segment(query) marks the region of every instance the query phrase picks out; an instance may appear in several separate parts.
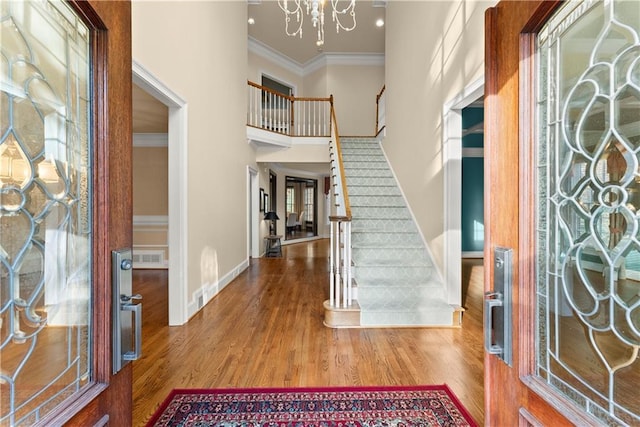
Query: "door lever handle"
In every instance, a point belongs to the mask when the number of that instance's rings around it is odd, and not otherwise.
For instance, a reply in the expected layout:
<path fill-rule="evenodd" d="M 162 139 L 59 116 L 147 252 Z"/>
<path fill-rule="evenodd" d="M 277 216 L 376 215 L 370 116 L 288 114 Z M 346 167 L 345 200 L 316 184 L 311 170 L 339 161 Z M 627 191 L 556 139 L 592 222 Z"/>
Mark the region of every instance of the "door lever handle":
<path fill-rule="evenodd" d="M 132 251 L 129 247 L 112 251 L 112 361 L 112 370 L 114 374 L 121 370 L 124 365 L 141 357 L 142 339 L 141 329 L 142 325 L 142 304 L 134 301 L 143 299 L 140 294 L 133 294 L 133 282 L 132 275 L 133 263 Z"/>
<path fill-rule="evenodd" d="M 121 294 L 120 297 L 120 301 L 123 303 L 128 303 L 132 301 L 133 300 L 142 300 L 142 296 L 139 294 L 129 295 Z"/>
<path fill-rule="evenodd" d="M 494 275 L 493 291 L 485 293 L 484 306 L 484 341 L 485 351 L 489 354 L 495 355 L 504 361 L 507 365 L 511 366 L 512 362 L 512 281 L 513 251 L 508 248 L 496 247 L 494 251 Z"/>
<path fill-rule="evenodd" d="M 493 344 L 493 307 L 503 307 L 503 302 L 502 295 L 498 292 L 485 292 L 484 309 L 484 342 L 486 353 L 497 355 L 502 355 L 503 351 L 503 347 L 499 344 Z"/>

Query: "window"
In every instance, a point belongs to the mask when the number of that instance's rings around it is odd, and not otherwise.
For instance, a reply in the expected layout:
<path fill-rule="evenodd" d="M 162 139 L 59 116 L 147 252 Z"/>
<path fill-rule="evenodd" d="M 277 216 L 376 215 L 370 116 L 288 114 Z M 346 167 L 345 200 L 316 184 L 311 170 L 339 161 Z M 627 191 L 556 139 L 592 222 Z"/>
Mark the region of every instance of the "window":
<path fill-rule="evenodd" d="M 277 92 L 286 96 L 289 96 L 293 95 L 293 88 L 285 84 L 276 81 L 268 77 L 263 75 L 261 84 L 265 87 L 273 90 Z"/>
<path fill-rule="evenodd" d="M 304 191 L 304 214 L 305 218 L 299 218 L 304 227 L 304 221 L 308 218 L 313 218 L 312 214 L 314 211 L 314 187 L 306 187 Z"/>
<path fill-rule="evenodd" d="M 286 212 L 288 213 L 295 212 L 295 188 L 293 187 L 287 187 L 286 192 Z"/>

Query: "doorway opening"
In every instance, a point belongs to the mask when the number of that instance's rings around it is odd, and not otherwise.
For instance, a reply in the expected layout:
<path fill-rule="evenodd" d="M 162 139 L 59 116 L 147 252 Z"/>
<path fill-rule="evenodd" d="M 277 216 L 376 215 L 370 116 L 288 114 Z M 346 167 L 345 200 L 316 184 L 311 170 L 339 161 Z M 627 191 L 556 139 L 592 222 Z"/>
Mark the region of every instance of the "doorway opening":
<path fill-rule="evenodd" d="M 186 102 L 134 60 L 132 74 L 133 84 L 162 104 L 168 109 L 167 126 L 167 163 L 168 167 L 167 178 L 167 198 L 168 202 L 166 222 L 168 226 L 166 241 L 169 256 L 167 261 L 168 271 L 168 319 L 169 325 L 182 325 L 188 320 L 187 309 L 187 284 L 186 263 L 188 258 L 187 247 L 187 135 L 187 121 Z"/>
<path fill-rule="evenodd" d="M 484 95 L 484 77 L 481 77 L 444 105 L 443 111 L 444 123 L 443 141 L 445 196 L 445 234 L 444 239 L 445 245 L 444 278 L 447 288 L 447 299 L 450 304 L 463 306 L 462 271 L 462 183 L 463 167 L 463 110 L 477 102 Z M 472 232 L 480 232 L 472 228 Z"/>
<path fill-rule="evenodd" d="M 461 248 L 463 258 L 483 258 L 484 238 L 484 107 L 483 96 L 461 110 L 462 118 L 462 132 L 461 165 L 462 169 L 461 180 Z"/>
<path fill-rule="evenodd" d="M 285 203 L 286 219 L 286 227 L 285 240 L 290 240 L 311 238 L 317 236 L 317 179 L 304 178 L 287 176 L 286 181 Z"/>

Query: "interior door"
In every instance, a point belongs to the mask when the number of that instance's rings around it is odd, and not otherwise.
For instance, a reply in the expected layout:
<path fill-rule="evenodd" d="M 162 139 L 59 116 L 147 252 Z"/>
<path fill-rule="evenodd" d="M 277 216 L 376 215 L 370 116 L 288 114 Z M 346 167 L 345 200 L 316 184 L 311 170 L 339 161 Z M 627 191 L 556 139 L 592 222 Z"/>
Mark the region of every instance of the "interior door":
<path fill-rule="evenodd" d="M 2 33 L 0 123 L 0 329 L 1 360 L 0 373 L 0 425 L 131 425 L 132 370 L 129 364 L 116 374 L 112 374 L 112 318 L 111 251 L 131 246 L 132 193 L 131 188 L 131 15 L 129 2 L 79 1 L 52 0 L 41 2 L 2 2 L 0 6 Z"/>
<path fill-rule="evenodd" d="M 640 265 L 638 211 L 640 127 L 640 3 L 633 1 L 560 2 L 554 1 L 503 1 L 486 12 L 485 182 L 487 244 L 485 248 L 485 392 L 487 425 L 640 425 L 640 403 L 637 392 L 640 369 L 638 354 L 640 343 Z"/>

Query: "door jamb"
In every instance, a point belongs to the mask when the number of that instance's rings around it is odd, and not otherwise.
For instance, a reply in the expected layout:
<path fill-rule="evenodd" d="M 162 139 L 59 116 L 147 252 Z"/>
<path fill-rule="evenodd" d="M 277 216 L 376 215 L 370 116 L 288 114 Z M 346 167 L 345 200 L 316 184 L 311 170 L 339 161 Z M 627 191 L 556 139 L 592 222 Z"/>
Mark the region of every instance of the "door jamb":
<path fill-rule="evenodd" d="M 248 217 L 247 220 L 248 230 L 247 234 L 248 238 L 247 245 L 247 258 L 260 258 L 259 243 L 259 186 L 258 171 L 251 166 L 247 166 L 247 180 L 248 190 L 247 213 Z"/>
<path fill-rule="evenodd" d="M 443 149 L 444 175 L 445 211 L 444 244 L 444 279 L 447 291 L 447 299 L 449 304 L 462 305 L 461 266 L 462 251 L 461 246 L 461 196 L 462 174 L 462 109 L 466 107 L 484 95 L 484 74 L 482 76 L 466 87 L 462 91 L 443 106 Z"/>
<path fill-rule="evenodd" d="M 187 214 L 188 210 L 187 199 L 187 146 L 188 142 L 187 111 L 187 103 L 134 59 L 132 74 L 133 82 L 169 108 L 168 141 L 168 244 L 170 250 L 168 287 L 169 325 L 173 326 L 185 324 L 188 320 L 187 300 L 187 287 L 188 231 Z"/>

